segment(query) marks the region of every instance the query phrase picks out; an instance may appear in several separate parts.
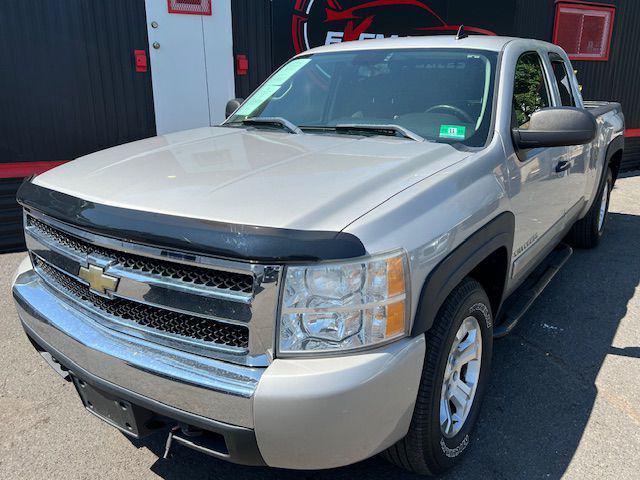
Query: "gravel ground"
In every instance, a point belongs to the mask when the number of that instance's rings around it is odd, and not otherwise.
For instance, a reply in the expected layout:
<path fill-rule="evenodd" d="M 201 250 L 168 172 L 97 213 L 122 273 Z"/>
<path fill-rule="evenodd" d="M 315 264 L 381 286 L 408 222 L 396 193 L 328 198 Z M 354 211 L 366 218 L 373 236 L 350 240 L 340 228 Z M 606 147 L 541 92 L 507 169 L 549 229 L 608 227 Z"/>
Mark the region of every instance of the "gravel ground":
<path fill-rule="evenodd" d="M 590 478 L 623 480 L 640 478 L 640 248 L 640 176 L 619 179 L 613 194 L 607 233 L 601 247 L 592 251 L 577 251 L 559 273 L 513 333 L 495 344 L 492 378 L 472 447 L 461 465 L 445 477 L 449 479 Z M 0 427 L 0 479 L 62 478 L 70 479 L 189 478 L 246 479 L 417 478 L 374 458 L 346 468 L 317 472 L 297 472 L 236 466 L 176 446 L 172 460 L 159 460 L 164 438 L 154 438 L 134 443 L 84 410 L 72 386 L 60 380 L 36 354 L 20 329 L 9 292 L 11 273 L 25 254 L 0 255 Z"/>

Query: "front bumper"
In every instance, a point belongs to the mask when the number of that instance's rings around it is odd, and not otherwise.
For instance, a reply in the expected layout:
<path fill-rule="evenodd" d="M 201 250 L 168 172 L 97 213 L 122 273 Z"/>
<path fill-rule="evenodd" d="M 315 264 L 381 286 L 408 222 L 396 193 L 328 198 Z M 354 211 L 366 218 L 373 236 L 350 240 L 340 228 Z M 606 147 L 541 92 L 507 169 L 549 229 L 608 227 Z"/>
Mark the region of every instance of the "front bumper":
<path fill-rule="evenodd" d="M 133 403 L 175 420 L 218 433 L 224 437 L 228 451 L 218 457 L 244 464 L 303 469 L 329 468 L 349 464 L 372 456 L 404 436 L 408 429 L 417 393 L 424 355 L 424 336 L 402 340 L 370 352 L 340 357 L 309 359 L 275 359 L 268 368 L 254 368 L 236 365 L 175 350 L 108 329 L 62 300 L 40 280 L 26 259 L 14 281 L 13 292 L 21 321 L 26 333 L 38 347 L 48 352 L 80 378 Z"/>

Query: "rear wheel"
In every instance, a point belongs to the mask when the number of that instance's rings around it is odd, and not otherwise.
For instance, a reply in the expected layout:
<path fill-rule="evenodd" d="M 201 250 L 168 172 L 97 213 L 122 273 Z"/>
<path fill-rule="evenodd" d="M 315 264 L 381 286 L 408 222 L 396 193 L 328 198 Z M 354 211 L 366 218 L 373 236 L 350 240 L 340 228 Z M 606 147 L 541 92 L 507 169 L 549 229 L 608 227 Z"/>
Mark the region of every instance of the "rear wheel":
<path fill-rule="evenodd" d="M 490 366 L 492 347 L 492 317 L 490 303 L 481 285 L 475 280 L 467 278 L 451 293 L 440 310 L 432 328 L 426 334 L 426 356 L 417 399 L 409 431 L 405 437 L 385 452 L 386 458 L 404 469 L 423 474 L 439 474 L 456 464 L 470 443 L 470 436 L 479 412 L 481 400 L 487 383 Z"/>
<path fill-rule="evenodd" d="M 605 174 L 604 180 L 600 186 L 595 200 L 585 216 L 574 224 L 567 237 L 568 242 L 573 246 L 579 248 L 593 248 L 598 245 L 603 234 L 606 223 L 611 192 L 613 185 L 613 176 L 610 168 L 608 168 Z"/>

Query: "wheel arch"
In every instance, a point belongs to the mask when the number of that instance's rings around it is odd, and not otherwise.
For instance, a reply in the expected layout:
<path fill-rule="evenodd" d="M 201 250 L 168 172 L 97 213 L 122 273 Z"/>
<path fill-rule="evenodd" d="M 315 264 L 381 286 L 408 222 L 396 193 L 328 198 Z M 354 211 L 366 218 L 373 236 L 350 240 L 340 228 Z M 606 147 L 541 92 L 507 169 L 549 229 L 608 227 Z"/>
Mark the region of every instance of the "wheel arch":
<path fill-rule="evenodd" d="M 422 334 L 431 328 L 437 314 L 447 297 L 465 277 L 470 276 L 481 284 L 489 297 L 493 313 L 495 317 L 502 303 L 508 276 L 515 229 L 515 215 L 511 212 L 503 212 L 475 232 L 457 247 L 430 272 L 422 286 L 420 298 L 412 330 L 412 336 Z"/>
<path fill-rule="evenodd" d="M 608 166 L 610 167 L 612 171 L 614 185 L 619 173 L 621 165 L 624 148 L 624 137 L 621 135 L 612 140 L 607 149 L 605 160 L 605 167 Z"/>

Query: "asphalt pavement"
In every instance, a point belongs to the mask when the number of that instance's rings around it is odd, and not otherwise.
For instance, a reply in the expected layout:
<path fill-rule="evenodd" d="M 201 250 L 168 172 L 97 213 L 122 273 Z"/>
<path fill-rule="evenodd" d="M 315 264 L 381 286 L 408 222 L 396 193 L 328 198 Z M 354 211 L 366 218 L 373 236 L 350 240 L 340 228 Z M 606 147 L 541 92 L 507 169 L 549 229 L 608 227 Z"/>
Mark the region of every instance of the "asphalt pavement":
<path fill-rule="evenodd" d="M 590 251 L 576 251 L 511 335 L 496 342 L 491 380 L 472 447 L 461 465 L 442 478 L 451 479 L 640 479 L 640 264 L 640 175 L 620 178 L 613 193 L 606 235 L 600 247 Z M 34 351 L 20 328 L 10 294 L 10 277 L 24 254 L 0 254 L 0 479 L 193 479 L 349 479 L 353 478 L 392 479 L 418 478 L 375 458 L 347 467 L 327 471 L 299 472 L 237 466 L 205 456 L 176 445 L 171 460 L 160 459 L 165 439 L 155 437 L 135 443 L 84 410 L 72 386 L 59 378 Z"/>

